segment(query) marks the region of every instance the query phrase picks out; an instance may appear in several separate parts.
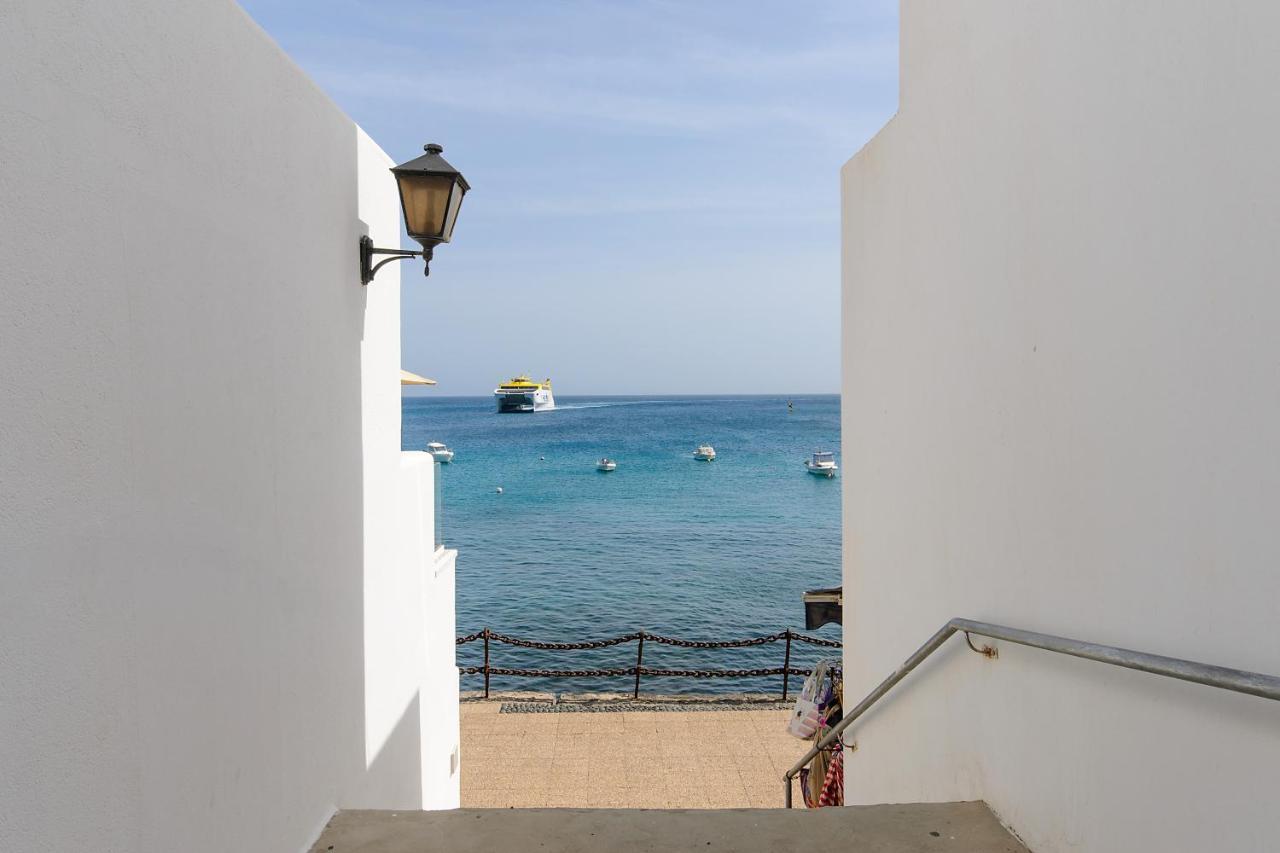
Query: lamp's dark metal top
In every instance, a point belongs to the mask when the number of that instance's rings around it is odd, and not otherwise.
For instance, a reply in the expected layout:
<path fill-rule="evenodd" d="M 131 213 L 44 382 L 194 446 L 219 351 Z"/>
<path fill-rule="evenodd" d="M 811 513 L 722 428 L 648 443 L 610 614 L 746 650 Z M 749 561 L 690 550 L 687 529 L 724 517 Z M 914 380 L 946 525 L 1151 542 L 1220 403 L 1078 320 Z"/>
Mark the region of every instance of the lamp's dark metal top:
<path fill-rule="evenodd" d="M 425 154 L 395 167 L 390 170 L 397 174 L 415 173 L 427 175 L 449 176 L 457 179 L 464 191 L 469 191 L 470 187 L 464 176 L 441 156 L 443 148 L 440 144 L 430 143 L 424 146 Z"/>

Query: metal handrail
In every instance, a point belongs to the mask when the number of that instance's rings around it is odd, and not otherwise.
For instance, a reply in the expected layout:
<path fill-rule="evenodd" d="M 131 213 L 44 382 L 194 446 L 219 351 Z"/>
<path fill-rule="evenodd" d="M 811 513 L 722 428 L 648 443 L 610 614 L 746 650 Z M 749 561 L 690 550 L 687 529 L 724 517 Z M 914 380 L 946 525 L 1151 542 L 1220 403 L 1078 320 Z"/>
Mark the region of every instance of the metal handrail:
<path fill-rule="evenodd" d="M 958 632 L 976 635 L 1218 688 L 1280 701 L 1280 677 L 1158 655 L 1018 629 L 962 618 L 953 618 L 873 690 L 784 774 L 786 808 L 792 808 L 792 780 L 818 753 L 832 745 L 849 726 L 951 637 Z M 970 648 L 993 658 L 996 651 L 988 647 L 978 648 L 970 644 Z"/>

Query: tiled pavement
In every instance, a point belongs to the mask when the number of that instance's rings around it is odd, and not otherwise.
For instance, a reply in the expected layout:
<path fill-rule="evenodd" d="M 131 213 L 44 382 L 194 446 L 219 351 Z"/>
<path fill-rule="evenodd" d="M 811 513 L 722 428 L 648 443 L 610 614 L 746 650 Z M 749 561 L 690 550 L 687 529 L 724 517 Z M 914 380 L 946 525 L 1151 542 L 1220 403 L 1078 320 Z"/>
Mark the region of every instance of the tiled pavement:
<path fill-rule="evenodd" d="M 692 808 L 782 807 L 782 773 L 812 745 L 785 734 L 788 710 L 642 711 L 595 713 L 499 713 L 499 701 L 464 702 L 461 707 L 461 803 L 463 807 Z"/>

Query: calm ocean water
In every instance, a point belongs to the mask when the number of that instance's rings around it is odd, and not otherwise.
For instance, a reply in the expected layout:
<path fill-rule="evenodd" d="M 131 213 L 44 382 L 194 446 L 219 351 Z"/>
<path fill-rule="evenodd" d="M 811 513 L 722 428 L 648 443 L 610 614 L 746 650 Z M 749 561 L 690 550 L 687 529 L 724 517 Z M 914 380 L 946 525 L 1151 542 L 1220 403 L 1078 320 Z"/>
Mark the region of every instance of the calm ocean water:
<path fill-rule="evenodd" d="M 404 398 L 403 448 L 422 449 L 428 441 L 444 441 L 457 453 L 454 463 L 440 466 L 445 542 L 457 550 L 457 620 L 460 634 L 489 628 L 522 638 L 551 641 L 595 639 L 642 630 L 691 639 L 737 639 L 804 627 L 802 591 L 840 584 L 840 481 L 809 476 L 801 464 L 815 448 L 839 450 L 839 396 L 794 397 L 790 414 L 784 397 L 558 397 L 555 412 L 497 415 L 491 398 Z M 783 643 L 741 649 L 701 650 L 646 644 L 644 664 L 662 668 L 749 668 L 782 666 Z M 528 650 L 494 643 L 490 654 L 492 666 L 571 669 L 633 666 L 636 644 L 589 651 Z M 644 679 L 642 691 L 666 693 L 772 691 L 779 688 L 780 676 L 730 680 Z M 575 692 L 631 689 L 630 678 L 538 680 L 493 676 L 492 688 Z M 792 665 L 803 666 L 835 650 L 794 644 Z M 701 441 L 714 444 L 719 458 L 710 463 L 694 461 L 691 453 Z M 482 643 L 459 647 L 460 666 L 481 662 Z M 604 454 L 618 461 L 617 471 L 600 474 L 594 464 Z M 481 676 L 464 676 L 463 689 L 479 689 Z M 838 640 L 837 626 L 827 626 L 814 634 Z"/>

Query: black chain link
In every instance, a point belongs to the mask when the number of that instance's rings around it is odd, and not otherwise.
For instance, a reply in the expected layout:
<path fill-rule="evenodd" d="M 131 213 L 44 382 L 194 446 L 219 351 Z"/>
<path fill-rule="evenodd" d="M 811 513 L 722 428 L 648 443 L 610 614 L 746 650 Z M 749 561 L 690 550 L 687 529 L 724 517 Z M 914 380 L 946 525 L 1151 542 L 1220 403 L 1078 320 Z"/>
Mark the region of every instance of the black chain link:
<path fill-rule="evenodd" d="M 490 667 L 488 672 L 493 675 L 503 675 L 527 677 L 563 678 L 574 677 L 619 677 L 635 674 L 635 668 L 602 669 L 582 670 L 553 670 L 523 669 Z M 461 674 L 482 674 L 486 669 L 482 666 L 460 667 Z"/>
<path fill-rule="evenodd" d="M 781 633 L 748 639 L 718 642 L 714 641 L 696 641 L 650 634 L 646 633 L 644 638 L 661 644 L 689 648 L 736 648 L 756 646 L 775 642 L 785 638 L 785 633 Z"/>
<path fill-rule="evenodd" d="M 581 650 L 602 648 L 638 640 L 642 633 L 638 632 L 607 639 L 579 642 L 546 642 L 527 640 L 490 632 L 488 636 L 492 640 L 514 646 L 546 650 Z M 645 640 L 678 647 L 707 649 L 716 648 L 738 648 L 762 645 L 787 639 L 787 632 L 782 632 L 755 638 L 729 641 L 696 641 L 646 633 L 643 634 Z M 834 648 L 842 648 L 842 642 L 809 636 L 792 632 L 790 636 L 792 640 L 809 644 Z M 462 645 L 484 638 L 484 631 L 458 637 L 455 644 Z M 496 673 L 496 669 L 489 670 Z"/>
<path fill-rule="evenodd" d="M 660 677 L 732 678 L 742 678 L 785 674 L 807 676 L 812 670 L 793 667 L 786 669 L 781 667 L 769 668 L 722 670 L 706 670 L 660 669 L 643 667 L 639 670 L 641 675 Z"/>
<path fill-rule="evenodd" d="M 603 648 L 633 641 L 639 638 L 639 633 L 635 633 L 613 638 L 594 641 L 585 641 L 573 643 L 540 642 L 521 639 L 501 634 L 489 633 L 490 639 L 510 645 L 522 647 L 549 650 L 575 650 Z"/>
<path fill-rule="evenodd" d="M 788 674 L 806 677 L 812 670 L 793 667 L 786 669 L 781 667 L 769 668 L 725 670 L 706 670 L 662 669 L 639 667 L 639 674 L 646 676 L 663 677 L 737 678 Z M 488 672 L 492 675 L 504 675 L 522 677 L 568 678 L 607 677 L 633 676 L 637 674 L 637 667 L 606 669 L 574 670 L 550 670 L 489 667 Z M 460 667 L 461 674 L 482 674 L 486 669 L 482 666 Z"/>
<path fill-rule="evenodd" d="M 839 641 L 830 640 L 794 633 L 791 634 L 792 639 L 798 641 L 815 645 L 836 648 L 842 648 L 843 644 Z"/>

